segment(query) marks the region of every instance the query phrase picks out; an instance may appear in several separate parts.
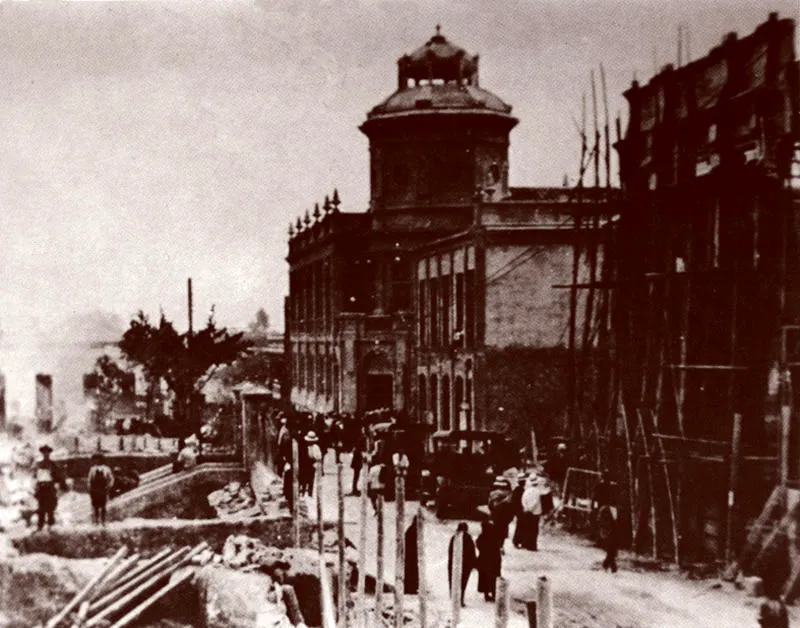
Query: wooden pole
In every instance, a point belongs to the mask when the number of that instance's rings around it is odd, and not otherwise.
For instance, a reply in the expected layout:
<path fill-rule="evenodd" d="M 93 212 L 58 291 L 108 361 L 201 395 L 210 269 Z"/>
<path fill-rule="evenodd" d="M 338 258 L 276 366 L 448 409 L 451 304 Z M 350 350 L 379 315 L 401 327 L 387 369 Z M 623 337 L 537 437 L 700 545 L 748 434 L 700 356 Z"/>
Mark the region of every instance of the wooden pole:
<path fill-rule="evenodd" d="M 738 509 L 738 504 L 736 500 L 736 493 L 738 486 L 739 471 L 741 447 L 742 417 L 741 413 L 734 414 L 731 448 L 730 471 L 729 479 L 727 525 L 726 536 L 726 562 L 731 563 L 735 560 L 734 539 L 734 534 L 737 523 Z"/>
<path fill-rule="evenodd" d="M 91 628 L 103 624 L 111 616 L 127 608 L 131 602 L 152 589 L 165 578 L 167 578 L 176 571 L 189 563 L 193 557 L 208 547 L 207 542 L 202 542 L 186 554 L 177 563 L 161 569 L 146 581 L 141 584 L 137 587 L 90 619 L 86 624 L 86 628 Z"/>
<path fill-rule="evenodd" d="M 495 628 L 507 628 L 509 616 L 509 593 L 508 582 L 505 578 L 497 577 L 496 582 L 496 595 L 495 618 Z"/>
<path fill-rule="evenodd" d="M 655 489 L 652 470 L 652 455 L 649 445 L 641 410 L 637 409 L 636 411 L 639 422 L 639 428 L 642 434 L 643 445 L 645 449 L 647 468 L 646 468 L 648 484 L 648 488 L 650 508 L 648 523 L 651 535 L 652 547 L 652 554 L 653 558 L 658 558 L 657 531 L 657 519 L 655 493 Z"/>
<path fill-rule="evenodd" d="M 287 610 L 287 615 L 289 619 L 294 626 L 305 624 L 305 622 L 299 603 L 294 586 L 290 585 L 282 585 L 281 587 L 282 597 Z"/>
<path fill-rule="evenodd" d="M 404 628 L 404 610 L 403 606 L 405 589 L 404 577 L 405 557 L 405 539 L 404 532 L 405 510 L 405 469 L 399 464 L 394 467 L 396 472 L 395 483 L 396 523 L 396 541 L 394 606 L 395 628 Z"/>
<path fill-rule="evenodd" d="M 71 628 L 82 628 L 85 621 L 88 615 L 88 611 L 90 604 L 88 600 L 81 603 L 77 616 Z"/>
<path fill-rule="evenodd" d="M 419 624 L 420 628 L 427 628 L 427 599 L 428 593 L 427 588 L 426 565 L 425 538 L 424 532 L 425 512 L 424 507 L 420 505 L 417 512 L 417 543 L 418 565 L 418 588 L 419 610 Z"/>
<path fill-rule="evenodd" d="M 377 521 L 377 555 L 376 560 L 377 564 L 375 600 L 375 623 L 379 625 L 382 623 L 383 611 L 384 566 L 384 502 L 383 493 L 379 492 L 377 499 L 377 511 L 376 515 Z"/>
<path fill-rule="evenodd" d="M 148 597 L 142 602 L 111 626 L 111 628 L 123 628 L 130 625 L 135 621 L 148 609 L 156 603 L 190 580 L 194 577 L 194 571 L 187 571 L 180 576 L 175 580 L 166 584 L 154 594 Z"/>
<path fill-rule="evenodd" d="M 138 553 L 136 553 L 118 563 L 98 587 L 97 586 L 92 596 L 96 598 L 107 593 L 111 589 L 119 585 L 123 580 L 127 580 L 128 576 L 128 571 L 136 564 L 140 557 Z"/>
<path fill-rule="evenodd" d="M 142 584 L 155 574 L 161 573 L 177 564 L 188 554 L 189 548 L 181 548 L 172 554 L 164 560 L 150 566 L 135 577 L 130 579 L 125 582 L 115 586 L 101 597 L 94 600 L 91 605 L 90 612 L 93 614 L 104 610 L 115 605 L 120 598 L 123 598 Z"/>
<path fill-rule="evenodd" d="M 549 580 L 545 575 L 539 578 L 537 585 L 537 628 L 552 628 L 553 624 L 552 592 Z"/>
<path fill-rule="evenodd" d="M 60 624 L 71 612 L 85 601 L 89 599 L 91 595 L 96 589 L 124 558 L 128 551 L 127 547 L 123 545 L 113 556 L 102 572 L 89 581 L 61 611 L 47 622 L 46 628 L 54 628 Z"/>
<path fill-rule="evenodd" d="M 336 628 L 335 613 L 330 580 L 330 576 L 328 571 L 324 555 L 320 552 L 319 557 L 319 573 L 321 600 L 322 628 Z"/>
<path fill-rule="evenodd" d="M 452 567 L 450 583 L 451 587 L 452 627 L 457 628 L 460 623 L 460 614 L 463 601 L 461 588 L 462 576 L 463 545 L 464 541 L 463 532 L 458 531 L 454 538 L 452 556 Z"/>
<path fill-rule="evenodd" d="M 652 435 L 658 447 L 658 452 L 660 457 L 665 479 L 670 514 L 673 545 L 673 555 L 675 564 L 680 566 L 680 541 L 677 521 L 675 504 L 669 468 L 663 443 L 657 435 Z M 655 418 L 653 418 L 654 426 L 655 428 Z"/>
<path fill-rule="evenodd" d="M 535 431 L 532 427 L 530 431 L 531 437 L 531 458 L 533 466 L 538 464 L 538 449 Z"/>
<path fill-rule="evenodd" d="M 366 455 L 364 455 L 363 460 L 360 479 L 360 521 L 358 577 L 358 618 L 359 628 L 367 628 L 368 623 L 367 614 L 366 591 L 366 557 L 367 533 L 368 489 L 368 464 Z"/>
<path fill-rule="evenodd" d="M 315 469 L 315 475 L 314 479 L 316 504 L 317 522 L 317 533 L 318 551 L 321 557 L 324 553 L 324 532 L 323 519 L 322 496 L 322 459 L 314 461 Z"/>
<path fill-rule="evenodd" d="M 292 497 L 293 509 L 292 514 L 293 542 L 295 548 L 301 547 L 300 505 L 299 476 L 299 446 L 296 438 L 292 436 Z"/>
<path fill-rule="evenodd" d="M 348 623 L 347 618 L 347 569 L 345 557 L 345 543 L 344 520 L 345 516 L 343 482 L 343 463 L 341 457 L 337 452 L 336 459 L 337 507 L 338 568 L 339 568 L 337 603 L 338 619 L 340 624 L 347 628 Z"/>

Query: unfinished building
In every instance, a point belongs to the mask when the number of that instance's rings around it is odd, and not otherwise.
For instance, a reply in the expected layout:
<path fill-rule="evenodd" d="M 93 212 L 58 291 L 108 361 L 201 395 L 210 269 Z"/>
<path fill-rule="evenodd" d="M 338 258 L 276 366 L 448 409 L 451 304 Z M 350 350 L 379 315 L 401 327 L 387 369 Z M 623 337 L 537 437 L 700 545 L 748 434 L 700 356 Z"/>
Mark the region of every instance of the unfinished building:
<path fill-rule="evenodd" d="M 596 408 L 601 428 L 595 432 L 599 462 L 612 468 L 620 487 L 621 520 L 635 549 L 683 564 L 722 561 L 769 574 L 789 593 L 799 574 L 793 518 L 800 487 L 800 425 L 797 418 L 798 387 L 791 384 L 800 376 L 800 296 L 798 153 L 800 130 L 797 62 L 794 47 L 794 21 L 773 15 L 744 39 L 730 33 L 706 56 L 681 67 L 667 66 L 644 86 L 635 81 L 626 93 L 630 112 L 626 135 L 618 143 L 624 204 L 611 229 L 602 280 L 583 287 L 608 300 L 607 341 L 600 348 L 610 362 Z"/>

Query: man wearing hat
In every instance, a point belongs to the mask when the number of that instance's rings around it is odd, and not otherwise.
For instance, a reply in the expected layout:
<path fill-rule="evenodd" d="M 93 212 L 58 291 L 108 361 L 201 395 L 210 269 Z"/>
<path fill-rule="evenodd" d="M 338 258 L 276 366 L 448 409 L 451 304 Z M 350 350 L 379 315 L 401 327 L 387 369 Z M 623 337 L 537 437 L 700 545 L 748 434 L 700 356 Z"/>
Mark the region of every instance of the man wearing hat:
<path fill-rule="evenodd" d="M 502 540 L 501 547 L 508 535 L 508 529 L 514 514 L 512 489 L 509 480 L 503 476 L 497 476 L 490 491 L 488 504 L 492 519 L 495 523 Z"/>
<path fill-rule="evenodd" d="M 291 465 L 292 459 L 292 439 L 290 431 L 288 427 L 288 420 L 285 416 L 281 416 L 280 421 L 281 426 L 278 435 L 278 464 L 281 469 L 288 461 Z"/>
<path fill-rule="evenodd" d="M 38 530 L 42 530 L 46 522 L 50 528 L 55 522 L 54 515 L 58 500 L 57 485 L 66 491 L 66 484 L 64 476 L 60 468 L 49 458 L 53 450 L 49 445 L 45 444 L 39 450 L 42 455 L 42 460 L 37 463 L 35 474 L 36 485 L 35 496 L 38 503 Z"/>
<path fill-rule="evenodd" d="M 307 445 L 306 469 L 305 472 L 306 488 L 309 496 L 313 496 L 316 468 L 317 463 L 322 464 L 322 452 L 318 443 L 319 440 L 314 430 L 310 430 L 306 435 L 304 439 Z"/>
<path fill-rule="evenodd" d="M 109 496 L 114 483 L 114 474 L 110 468 L 106 463 L 104 454 L 100 452 L 95 452 L 92 457 L 92 465 L 89 472 L 87 480 L 93 511 L 93 523 L 104 525 L 106 520 L 106 507 Z"/>

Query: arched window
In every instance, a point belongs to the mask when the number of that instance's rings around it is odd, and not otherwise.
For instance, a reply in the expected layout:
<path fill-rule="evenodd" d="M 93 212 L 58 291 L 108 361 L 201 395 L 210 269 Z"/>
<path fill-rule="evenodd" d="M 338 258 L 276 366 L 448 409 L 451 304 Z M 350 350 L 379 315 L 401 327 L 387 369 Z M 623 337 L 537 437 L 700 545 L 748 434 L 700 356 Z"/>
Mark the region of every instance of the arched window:
<path fill-rule="evenodd" d="M 442 430 L 449 430 L 451 422 L 451 396 L 452 392 L 451 389 L 450 378 L 447 374 L 442 377 L 442 395 L 441 404 Z"/>

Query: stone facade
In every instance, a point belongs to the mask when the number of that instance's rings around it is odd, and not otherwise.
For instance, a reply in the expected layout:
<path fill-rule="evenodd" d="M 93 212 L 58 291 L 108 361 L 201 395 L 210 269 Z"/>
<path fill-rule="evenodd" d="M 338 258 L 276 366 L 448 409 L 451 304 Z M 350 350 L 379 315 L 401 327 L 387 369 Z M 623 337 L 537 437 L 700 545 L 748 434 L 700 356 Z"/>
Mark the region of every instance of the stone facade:
<path fill-rule="evenodd" d="M 398 90 L 370 111 L 360 128 L 370 140 L 371 204 L 365 213 L 340 212 L 338 194 L 289 227 L 290 294 L 286 308 L 287 351 L 290 355 L 291 403 L 306 411 L 359 413 L 384 406 L 444 429 L 487 428 L 504 423 L 496 418 L 498 393 L 504 385 L 487 365 L 487 359 L 502 361 L 506 351 L 539 350 L 534 360 L 558 371 L 548 360 L 553 350 L 565 351 L 570 292 L 552 286 L 571 282 L 575 235 L 597 244 L 591 229 L 573 230 L 574 215 L 609 215 L 607 190 L 509 188 L 508 175 L 509 133 L 517 123 L 508 104 L 478 85 L 478 60 L 437 34 L 422 47 L 398 61 Z M 521 396 L 522 384 L 509 394 L 520 399 L 519 407 L 539 407 L 533 396 L 565 396 L 542 385 Z M 511 418 L 517 432 L 527 433 L 527 418 L 520 412 Z M 586 275 L 586 254 L 582 255 L 580 277 Z M 564 410 L 561 401 L 548 419 Z"/>

